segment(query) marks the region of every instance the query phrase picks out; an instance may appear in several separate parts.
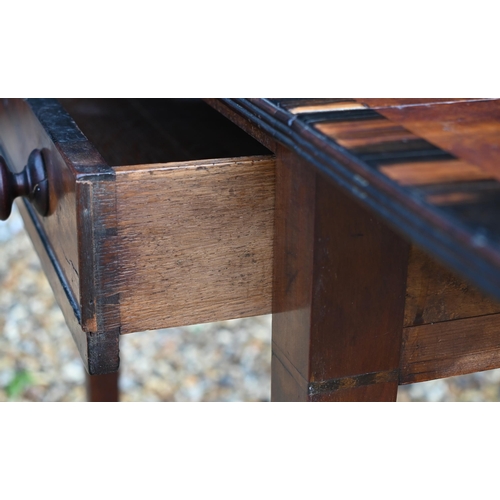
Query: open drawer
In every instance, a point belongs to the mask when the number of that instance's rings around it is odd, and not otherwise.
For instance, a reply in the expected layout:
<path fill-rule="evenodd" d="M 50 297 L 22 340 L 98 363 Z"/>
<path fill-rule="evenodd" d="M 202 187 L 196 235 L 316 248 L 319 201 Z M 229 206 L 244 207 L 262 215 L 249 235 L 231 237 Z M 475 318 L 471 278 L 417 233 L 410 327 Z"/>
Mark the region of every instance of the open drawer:
<path fill-rule="evenodd" d="M 34 99 L 30 100 L 2 100 L 0 108 L 0 151 L 11 171 L 21 172 L 32 150 L 41 150 L 49 186 L 49 206 L 46 215 L 40 215 L 27 200 L 16 200 L 26 226 L 89 373 L 102 374 L 117 370 L 119 365 L 119 334 L 263 314 L 271 311 L 271 300 L 274 188 L 274 157 L 261 145 L 200 100 Z"/>

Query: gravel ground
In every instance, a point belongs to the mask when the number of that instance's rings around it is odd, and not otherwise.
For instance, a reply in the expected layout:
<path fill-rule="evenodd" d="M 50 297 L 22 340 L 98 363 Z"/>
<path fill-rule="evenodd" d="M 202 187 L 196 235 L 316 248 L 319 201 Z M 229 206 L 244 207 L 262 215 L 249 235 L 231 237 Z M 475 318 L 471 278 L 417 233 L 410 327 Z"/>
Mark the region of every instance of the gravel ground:
<path fill-rule="evenodd" d="M 268 401 L 270 392 L 271 330 L 271 316 L 252 318 L 126 335 L 121 340 L 121 356 L 122 364 L 120 386 L 123 401 Z M 15 211 L 8 222 L 0 224 L 0 401 L 85 401 L 84 372 L 75 346 L 30 242 L 24 231 L 19 214 Z M 398 396 L 398 401 L 500 401 L 500 369 L 487 372 L 401 387 Z"/>

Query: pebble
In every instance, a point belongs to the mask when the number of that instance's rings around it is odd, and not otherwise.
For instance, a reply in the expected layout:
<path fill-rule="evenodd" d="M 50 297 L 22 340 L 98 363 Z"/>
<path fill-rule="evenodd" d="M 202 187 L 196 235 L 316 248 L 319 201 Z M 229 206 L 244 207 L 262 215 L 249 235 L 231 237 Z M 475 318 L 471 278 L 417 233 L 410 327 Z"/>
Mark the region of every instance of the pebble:
<path fill-rule="evenodd" d="M 122 401 L 270 401 L 271 331 L 271 315 L 209 324 L 130 334 L 121 337 L 121 364 L 120 387 Z M 76 347 L 41 268 L 37 257 L 25 232 L 19 213 L 15 209 L 10 219 L 0 224 L 0 401 L 85 401 L 84 372 Z M 397 401 L 500 401 L 500 369 L 481 373 L 400 387 Z M 23 377 L 23 373 L 29 373 L 27 381 L 18 393 L 10 396 L 15 381 Z"/>

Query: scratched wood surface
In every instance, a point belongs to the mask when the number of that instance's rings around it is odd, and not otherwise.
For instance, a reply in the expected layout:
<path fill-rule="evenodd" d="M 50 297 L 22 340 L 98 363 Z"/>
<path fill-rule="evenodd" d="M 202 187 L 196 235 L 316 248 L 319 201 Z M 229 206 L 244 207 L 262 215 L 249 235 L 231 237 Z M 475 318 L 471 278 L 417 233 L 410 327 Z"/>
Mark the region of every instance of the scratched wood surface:
<path fill-rule="evenodd" d="M 116 285 L 120 294 L 122 333 L 215 321 L 269 313 L 271 308 L 272 254 L 274 199 L 274 157 L 265 156 L 138 166 L 116 167 L 117 211 L 119 244 L 116 249 L 120 263 L 119 281 Z"/>

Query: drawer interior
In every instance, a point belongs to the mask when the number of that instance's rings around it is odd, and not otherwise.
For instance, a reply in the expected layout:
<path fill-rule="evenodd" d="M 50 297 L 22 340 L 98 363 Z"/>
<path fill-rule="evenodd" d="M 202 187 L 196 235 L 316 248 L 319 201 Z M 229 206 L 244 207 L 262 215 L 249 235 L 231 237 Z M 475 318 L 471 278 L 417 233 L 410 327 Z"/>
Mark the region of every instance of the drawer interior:
<path fill-rule="evenodd" d="M 59 99 L 63 106 L 110 166 L 149 164 L 258 155 L 269 155 L 271 152 L 200 99 Z"/>

